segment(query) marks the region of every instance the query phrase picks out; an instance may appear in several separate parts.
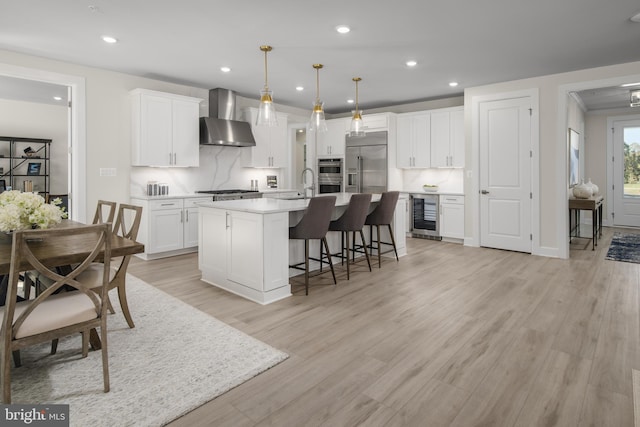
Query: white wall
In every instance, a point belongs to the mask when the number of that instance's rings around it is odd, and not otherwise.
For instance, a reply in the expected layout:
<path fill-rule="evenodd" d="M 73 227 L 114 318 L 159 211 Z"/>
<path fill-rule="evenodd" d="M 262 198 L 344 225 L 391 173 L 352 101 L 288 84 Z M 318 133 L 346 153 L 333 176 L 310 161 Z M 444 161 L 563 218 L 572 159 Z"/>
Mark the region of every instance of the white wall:
<path fill-rule="evenodd" d="M 50 166 L 50 193 L 55 194 L 66 194 L 68 190 L 68 158 L 67 154 L 68 148 L 68 108 L 64 106 L 0 99 L 0 132 L 3 136 L 51 139 Z"/>
<path fill-rule="evenodd" d="M 131 113 L 128 92 L 136 88 L 144 88 L 204 99 L 200 112 L 203 117 L 208 113 L 208 89 L 192 87 L 83 66 L 0 50 L 0 63 L 81 77 L 85 79 L 86 89 L 86 179 L 87 197 L 85 201 L 75 201 L 85 204 L 87 213 L 93 212 L 98 199 L 112 200 L 118 202 L 129 202 L 132 173 L 131 160 Z M 142 171 L 142 175 L 173 183 L 172 188 L 176 191 L 181 188 L 193 190 L 201 185 L 216 185 L 218 177 L 229 175 L 223 169 L 231 164 L 239 152 L 229 148 L 203 147 L 200 151 L 204 154 L 201 163 L 206 166 L 200 170 L 158 169 Z M 267 172 L 258 170 L 244 169 L 230 176 L 230 183 L 248 187 L 252 175 L 264 182 Z M 306 111 L 276 105 L 277 111 L 290 113 L 290 121 L 297 120 L 306 115 Z M 238 97 L 237 105 L 239 109 L 245 106 L 257 106 L 259 101 Z M 108 177 L 99 175 L 99 168 L 116 168 L 116 176 Z M 220 170 L 207 169 L 209 164 L 215 164 L 217 158 Z M 138 176 L 140 171 L 134 171 L 134 175 Z"/>
<path fill-rule="evenodd" d="M 540 204 L 539 210 L 540 224 L 539 244 L 548 255 L 564 256 L 562 248 L 566 247 L 565 220 L 568 216 L 566 205 L 567 171 L 567 140 L 566 135 L 568 110 L 560 111 L 560 94 L 566 86 L 593 81 L 604 81 L 623 76 L 635 77 L 640 74 L 640 62 L 609 66 L 520 80 L 466 89 L 464 98 L 465 114 L 467 171 L 476 162 L 471 151 L 472 132 L 471 111 L 472 99 L 477 96 L 491 95 L 528 89 L 537 89 L 539 94 L 539 108 L 540 168 L 539 172 Z M 479 231 L 474 228 L 472 218 L 479 213 L 470 207 L 465 211 L 465 236 L 477 239 Z M 469 174 L 465 174 L 466 201 L 476 199 L 472 193 Z"/>

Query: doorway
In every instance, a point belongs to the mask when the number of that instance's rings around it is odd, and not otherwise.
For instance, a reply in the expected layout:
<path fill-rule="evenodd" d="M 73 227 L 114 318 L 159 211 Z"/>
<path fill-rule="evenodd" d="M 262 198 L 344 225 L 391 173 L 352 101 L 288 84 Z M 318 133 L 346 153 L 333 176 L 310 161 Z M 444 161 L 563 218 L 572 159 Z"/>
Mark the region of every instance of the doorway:
<path fill-rule="evenodd" d="M 70 217 L 77 221 L 86 222 L 86 130 L 85 78 L 9 64 L 0 63 L 0 76 L 6 76 L 30 81 L 50 83 L 68 87 L 70 103 L 69 117 L 69 144 L 70 148 L 69 169 L 69 181 L 71 204 Z"/>
<path fill-rule="evenodd" d="M 608 123 L 608 128 L 611 135 L 613 154 L 611 162 L 611 167 L 613 171 L 613 207 L 612 218 L 614 226 L 623 226 L 640 227 L 640 116 L 627 116 L 623 118 L 609 118 Z"/>

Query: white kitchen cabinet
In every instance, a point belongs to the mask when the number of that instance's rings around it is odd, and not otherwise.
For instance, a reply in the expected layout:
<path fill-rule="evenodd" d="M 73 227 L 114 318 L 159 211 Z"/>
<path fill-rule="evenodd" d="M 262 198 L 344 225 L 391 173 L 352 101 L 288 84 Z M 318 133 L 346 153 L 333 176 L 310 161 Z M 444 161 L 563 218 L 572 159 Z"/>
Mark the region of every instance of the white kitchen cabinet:
<path fill-rule="evenodd" d="M 389 117 L 388 113 L 379 113 L 375 114 L 370 114 L 362 115 L 363 124 L 363 128 L 365 132 L 370 131 L 378 131 L 387 130 L 389 127 Z M 349 119 L 349 128 L 350 126 L 351 119 Z"/>
<path fill-rule="evenodd" d="M 440 233 L 443 238 L 459 239 L 460 240 L 464 239 L 464 196 L 442 195 L 439 197 L 440 203 Z"/>
<path fill-rule="evenodd" d="M 263 126 L 255 126 L 258 110 L 254 108 L 249 108 L 244 111 L 246 120 L 250 122 L 253 134 L 256 141 L 256 146 L 243 149 L 242 158 L 242 162 L 245 167 L 266 168 L 283 168 L 288 166 L 288 140 L 287 115 L 282 113 L 277 113 L 278 126 L 273 127 Z"/>
<path fill-rule="evenodd" d="M 143 89 L 137 89 L 130 92 L 132 108 L 132 166 L 177 166 L 184 167 L 191 166 L 195 167 L 199 166 L 199 104 L 201 99 L 154 91 Z"/>
<path fill-rule="evenodd" d="M 193 198 L 140 199 L 132 198 L 132 203 L 143 207 L 143 211 L 138 240 L 145 245 L 145 252 L 139 256 L 146 259 L 152 259 L 176 255 L 196 251 L 198 243 L 198 208 L 197 203 L 211 201 L 211 197 L 195 197 Z"/>
<path fill-rule="evenodd" d="M 327 132 L 317 132 L 317 157 L 342 157 L 345 153 L 345 138 L 349 129 L 351 118 L 339 118 L 339 119 L 326 120 L 327 128 Z"/>
<path fill-rule="evenodd" d="M 397 120 L 396 166 L 399 168 L 428 168 L 431 166 L 430 153 L 430 117 L 429 113 L 423 112 L 421 113 L 414 113 L 398 114 Z"/>
<path fill-rule="evenodd" d="M 431 142 L 431 167 L 464 167 L 464 111 L 460 108 L 437 111 L 430 112 L 431 118 L 430 140 Z"/>
<path fill-rule="evenodd" d="M 260 303 L 267 303 L 290 295 L 288 271 L 288 214 L 282 212 L 266 215 L 220 209 L 202 209 L 199 215 L 200 230 L 199 241 L 199 268 L 203 273 L 203 281 L 212 281 L 217 286 L 246 297 Z"/>

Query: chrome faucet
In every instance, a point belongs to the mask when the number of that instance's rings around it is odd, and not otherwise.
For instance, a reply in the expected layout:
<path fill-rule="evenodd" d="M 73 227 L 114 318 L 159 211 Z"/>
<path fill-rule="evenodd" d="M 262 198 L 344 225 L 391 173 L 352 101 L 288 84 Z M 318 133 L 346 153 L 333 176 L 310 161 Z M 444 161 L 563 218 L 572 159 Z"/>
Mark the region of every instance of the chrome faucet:
<path fill-rule="evenodd" d="M 311 181 L 311 185 L 303 188 L 304 197 L 307 198 L 307 190 L 311 188 L 311 197 L 315 197 L 315 175 L 313 169 L 312 169 L 308 167 L 302 171 L 302 177 L 303 185 L 306 185 L 306 176 L 305 172 L 309 171 L 311 174 L 312 179 Z"/>

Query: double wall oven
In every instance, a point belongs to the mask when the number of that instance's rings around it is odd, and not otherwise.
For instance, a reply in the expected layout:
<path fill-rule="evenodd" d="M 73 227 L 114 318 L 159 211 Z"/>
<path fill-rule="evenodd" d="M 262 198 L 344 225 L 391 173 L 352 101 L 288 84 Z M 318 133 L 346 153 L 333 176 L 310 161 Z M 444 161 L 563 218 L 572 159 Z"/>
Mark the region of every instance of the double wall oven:
<path fill-rule="evenodd" d="M 334 159 L 318 159 L 318 179 L 319 193 L 334 193 L 343 192 L 343 160 L 339 157 Z"/>

